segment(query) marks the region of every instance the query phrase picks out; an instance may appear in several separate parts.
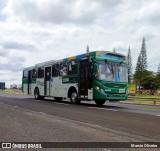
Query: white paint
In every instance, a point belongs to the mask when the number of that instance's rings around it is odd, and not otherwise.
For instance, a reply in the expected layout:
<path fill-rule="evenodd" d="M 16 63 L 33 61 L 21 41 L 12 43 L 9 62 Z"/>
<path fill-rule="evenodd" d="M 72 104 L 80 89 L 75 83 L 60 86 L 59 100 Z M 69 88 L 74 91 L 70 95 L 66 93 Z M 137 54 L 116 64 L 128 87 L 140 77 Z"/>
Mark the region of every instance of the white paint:
<path fill-rule="evenodd" d="M 115 111 L 115 112 L 119 110 L 111 109 L 104 108 L 92 107 L 88 107 L 88 108 L 100 110 L 101 110 L 114 111 Z"/>
<path fill-rule="evenodd" d="M 92 89 L 88 89 L 88 99 L 93 99 L 93 90 Z"/>
<path fill-rule="evenodd" d="M 54 102 L 52 103 L 57 104 L 70 105 L 68 104 L 62 103 Z"/>

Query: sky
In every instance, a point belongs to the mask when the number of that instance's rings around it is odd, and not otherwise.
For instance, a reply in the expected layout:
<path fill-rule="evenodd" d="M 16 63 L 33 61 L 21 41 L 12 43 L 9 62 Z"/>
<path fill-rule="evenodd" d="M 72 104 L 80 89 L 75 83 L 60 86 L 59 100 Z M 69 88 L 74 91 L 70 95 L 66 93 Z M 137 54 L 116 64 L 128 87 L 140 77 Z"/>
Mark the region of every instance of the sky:
<path fill-rule="evenodd" d="M 37 63 L 52 60 L 56 60 L 80 54 L 85 53 L 87 45 L 89 45 L 90 51 L 99 50 L 113 51 L 114 47 L 117 52 L 127 55 L 129 45 L 130 46 L 133 66 L 133 74 L 135 68 L 138 56 L 141 49 L 142 41 L 143 37 L 145 37 L 147 54 L 148 70 L 157 71 L 158 65 L 160 62 L 160 46 L 159 48 L 160 40 L 160 0 L 0 0 L 0 82 L 5 81 L 8 88 L 12 84 L 21 84 L 22 74 L 23 68 L 35 65 Z"/>

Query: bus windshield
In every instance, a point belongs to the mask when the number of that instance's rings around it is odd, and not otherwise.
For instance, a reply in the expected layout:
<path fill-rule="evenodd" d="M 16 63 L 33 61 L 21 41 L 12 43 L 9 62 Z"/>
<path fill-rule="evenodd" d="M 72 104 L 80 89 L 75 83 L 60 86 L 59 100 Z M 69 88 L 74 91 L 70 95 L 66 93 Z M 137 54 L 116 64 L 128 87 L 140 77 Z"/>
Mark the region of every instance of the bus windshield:
<path fill-rule="evenodd" d="M 106 81 L 119 82 L 128 82 L 128 73 L 127 64 L 114 62 L 105 62 L 104 60 L 102 61 L 98 61 L 99 70 L 97 75 L 96 76 L 97 79 Z"/>

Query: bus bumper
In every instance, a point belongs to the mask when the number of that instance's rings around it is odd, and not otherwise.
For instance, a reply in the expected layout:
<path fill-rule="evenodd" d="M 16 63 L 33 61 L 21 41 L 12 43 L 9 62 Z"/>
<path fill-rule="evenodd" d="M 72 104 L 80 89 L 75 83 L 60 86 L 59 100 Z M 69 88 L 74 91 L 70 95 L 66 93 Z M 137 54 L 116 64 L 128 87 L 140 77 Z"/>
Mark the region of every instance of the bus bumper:
<path fill-rule="evenodd" d="M 100 99 L 104 100 L 119 101 L 128 100 L 128 93 L 109 93 L 102 90 L 97 90 L 95 87 L 93 94 L 93 99 Z"/>

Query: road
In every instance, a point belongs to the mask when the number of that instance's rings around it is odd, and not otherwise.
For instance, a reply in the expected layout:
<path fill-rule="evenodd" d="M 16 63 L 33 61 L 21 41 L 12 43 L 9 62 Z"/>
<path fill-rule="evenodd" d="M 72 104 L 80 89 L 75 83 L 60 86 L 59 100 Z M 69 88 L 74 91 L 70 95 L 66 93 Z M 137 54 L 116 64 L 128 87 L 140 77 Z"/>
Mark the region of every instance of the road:
<path fill-rule="evenodd" d="M 25 96 L 0 94 L 0 116 L 1 120 L 0 129 L 0 137 L 1 141 L 66 141 L 102 141 L 123 142 L 121 141 L 129 142 L 142 141 L 153 142 L 160 141 L 160 106 L 135 105 L 131 104 L 117 103 L 107 103 L 102 107 L 97 107 L 94 102 L 85 102 L 80 105 L 76 105 L 72 104 L 68 101 L 57 102 L 52 99 L 40 100 L 34 100 L 32 96 Z"/>

